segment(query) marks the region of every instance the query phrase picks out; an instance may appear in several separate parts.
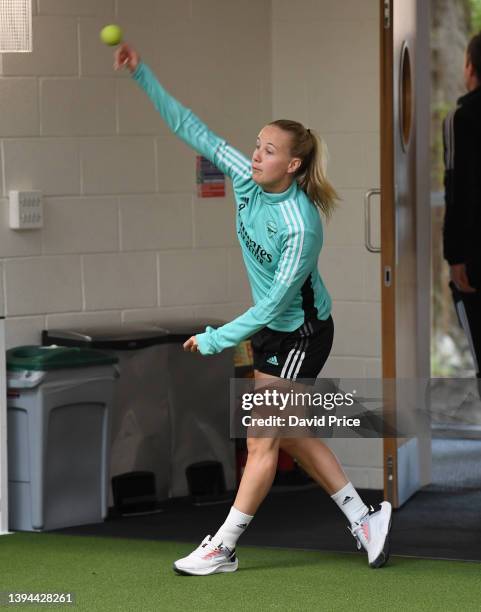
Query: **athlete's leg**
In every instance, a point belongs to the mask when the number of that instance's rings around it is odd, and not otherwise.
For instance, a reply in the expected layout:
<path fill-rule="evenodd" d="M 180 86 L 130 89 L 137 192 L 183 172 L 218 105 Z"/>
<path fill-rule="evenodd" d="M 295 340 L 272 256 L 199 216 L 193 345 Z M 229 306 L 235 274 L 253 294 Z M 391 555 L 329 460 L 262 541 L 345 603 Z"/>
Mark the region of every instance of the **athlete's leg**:
<path fill-rule="evenodd" d="M 274 436 L 262 438 L 248 435 L 247 442 L 248 458 L 234 503 L 225 521 L 212 538 L 208 535 L 199 547 L 188 556 L 175 562 L 174 569 L 179 573 L 199 575 L 205 575 L 213 573 L 236 571 L 238 564 L 235 552 L 236 543 L 238 539 L 248 526 L 259 506 L 269 491 L 275 476 L 278 458 L 279 444 L 279 437 Z M 262 380 L 270 376 L 255 371 L 255 387 L 263 386 Z"/>
<path fill-rule="evenodd" d="M 239 487 L 233 506 L 236 510 L 252 517 L 255 513 L 271 487 L 276 473 L 279 447 L 279 437 L 274 435 L 270 437 L 256 437 L 248 433 L 247 442 L 247 460 Z M 254 388 L 259 389 L 271 380 L 279 380 L 275 377 L 254 370 Z M 224 535 L 222 526 L 216 535 L 220 537 Z M 231 539 L 230 544 L 235 546 L 235 542 Z"/>
<path fill-rule="evenodd" d="M 366 506 L 351 482 L 349 482 L 335 454 L 324 442 L 317 438 L 312 438 L 309 431 L 296 430 L 294 434 L 284 430 L 280 442 L 280 447 L 296 458 L 304 468 L 330 495 L 333 500 L 348 519 L 351 531 L 359 544 L 366 549 L 371 567 L 380 567 L 386 563 L 389 553 L 389 541 L 388 537 L 391 524 L 391 506 L 389 502 L 383 502 L 377 510 Z M 302 345 L 297 344 L 288 352 L 287 361 L 281 359 L 277 367 L 288 373 L 294 371 L 299 379 L 311 379 L 316 377 L 323 366 L 329 354 L 333 337 L 333 326 L 332 319 L 328 319 L 318 332 L 306 337 L 305 341 Z M 271 364 L 271 370 L 275 365 L 265 356 L 276 352 L 284 357 L 276 346 L 267 346 L 261 340 L 258 347 L 258 364 Z M 257 380 L 275 379 L 277 384 L 287 383 L 289 387 L 295 386 L 301 397 L 308 390 L 297 381 L 287 381 L 270 374 L 261 373 L 256 371 Z M 290 413 L 305 417 L 302 400 L 300 405 L 289 406 Z M 292 363 L 291 370 L 286 370 L 285 363 Z M 304 334 L 308 333 L 303 326 Z"/>
<path fill-rule="evenodd" d="M 352 484 L 347 478 L 336 456 L 326 444 L 318 438 L 283 438 L 280 442 L 280 447 L 294 457 L 312 478 L 322 486 L 345 515 L 350 523 L 350 529 L 359 544 L 367 550 L 370 567 L 378 568 L 385 564 L 389 556 L 389 542 L 388 537 L 391 524 L 391 505 L 387 502 L 383 502 L 377 510 L 367 507 Z"/>
<path fill-rule="evenodd" d="M 234 507 L 246 514 L 253 515 L 261 504 L 271 487 L 276 473 L 278 459 L 279 439 L 261 438 L 247 438 L 247 448 L 248 452 L 246 464 L 234 503 Z"/>
<path fill-rule="evenodd" d="M 323 442 L 319 438 L 307 437 L 293 437 L 277 440 L 259 439 L 266 442 L 279 442 L 281 448 L 294 457 L 305 470 L 329 495 L 334 496 L 349 483 L 341 465 L 333 451 Z M 354 501 L 351 505 L 357 506 L 356 510 L 348 515 L 351 523 L 361 518 L 368 513 L 368 507 L 361 503 L 357 505 Z M 256 382 L 265 382 L 274 381 L 279 382 L 280 378 L 255 370 Z M 238 497 L 234 504 L 238 509 L 245 500 Z M 299 391 L 303 389 L 302 385 L 296 384 Z M 344 511 L 348 510 L 347 503 L 342 509 Z M 278 444 L 275 453 L 277 463 Z M 292 387 L 292 381 L 288 381 L 288 386 Z M 272 478 L 276 475 L 274 466 Z"/>
<path fill-rule="evenodd" d="M 371 567 L 378 568 L 385 564 L 389 556 L 389 543 L 388 538 L 391 522 L 391 505 L 387 502 L 383 502 L 378 510 L 370 509 L 365 505 L 354 487 L 347 479 L 342 468 L 333 452 L 321 440 L 314 438 L 285 438 L 280 440 L 280 447 L 296 459 L 309 475 L 324 488 L 345 515 L 351 524 L 350 529 L 359 544 L 366 549 Z"/>

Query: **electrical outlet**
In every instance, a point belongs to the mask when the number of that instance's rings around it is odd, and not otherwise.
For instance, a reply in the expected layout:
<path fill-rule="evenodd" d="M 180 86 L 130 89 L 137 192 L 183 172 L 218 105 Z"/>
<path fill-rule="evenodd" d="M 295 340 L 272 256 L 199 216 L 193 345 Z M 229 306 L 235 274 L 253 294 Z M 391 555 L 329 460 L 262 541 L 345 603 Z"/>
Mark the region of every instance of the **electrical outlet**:
<path fill-rule="evenodd" d="M 34 229 L 43 227 L 43 216 L 42 193 L 39 191 L 9 191 L 9 227 L 12 229 Z"/>

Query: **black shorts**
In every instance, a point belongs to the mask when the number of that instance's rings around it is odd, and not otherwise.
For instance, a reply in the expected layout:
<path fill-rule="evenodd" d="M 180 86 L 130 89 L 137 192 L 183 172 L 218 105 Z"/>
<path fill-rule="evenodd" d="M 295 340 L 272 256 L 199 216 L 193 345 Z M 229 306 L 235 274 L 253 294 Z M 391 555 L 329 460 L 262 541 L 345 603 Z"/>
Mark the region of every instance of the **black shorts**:
<path fill-rule="evenodd" d="M 324 365 L 330 353 L 333 341 L 334 329 L 333 319 L 330 315 L 326 320 L 311 319 L 292 332 L 281 332 L 265 327 L 250 338 L 253 351 L 254 367 L 258 371 L 278 377 L 292 380 L 303 379 L 315 379 Z"/>

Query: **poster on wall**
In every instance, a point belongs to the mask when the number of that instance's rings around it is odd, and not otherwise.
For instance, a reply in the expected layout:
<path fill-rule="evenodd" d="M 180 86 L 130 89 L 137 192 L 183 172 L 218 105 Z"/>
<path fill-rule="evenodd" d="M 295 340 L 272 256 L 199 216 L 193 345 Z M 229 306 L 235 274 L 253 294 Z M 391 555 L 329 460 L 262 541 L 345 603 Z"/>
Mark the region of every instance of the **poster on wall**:
<path fill-rule="evenodd" d="M 209 160 L 202 156 L 196 156 L 196 163 L 197 185 L 197 196 L 202 198 L 225 197 L 225 175 L 213 164 Z"/>

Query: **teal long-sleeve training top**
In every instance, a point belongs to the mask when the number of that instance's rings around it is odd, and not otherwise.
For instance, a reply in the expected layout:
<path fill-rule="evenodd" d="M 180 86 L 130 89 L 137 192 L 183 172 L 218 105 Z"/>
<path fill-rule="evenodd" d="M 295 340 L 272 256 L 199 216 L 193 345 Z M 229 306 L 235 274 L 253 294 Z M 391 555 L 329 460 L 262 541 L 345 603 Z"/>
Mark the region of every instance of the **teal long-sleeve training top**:
<path fill-rule="evenodd" d="M 210 130 L 192 111 L 181 104 L 166 91 L 146 64 L 141 61 L 132 76 L 147 94 L 172 132 L 214 164 L 232 180 L 236 206 L 236 228 L 251 288 L 254 305 L 234 320 L 216 329 L 208 326 L 205 332 L 196 336 L 199 349 L 202 355 L 215 354 L 248 338 L 264 327 L 279 331 L 292 332 L 306 321 L 315 318 L 326 320 L 331 312 L 331 299 L 318 272 L 317 263 L 323 240 L 323 228 L 318 210 L 295 180 L 284 193 L 267 193 L 253 180 L 250 160 Z"/>

